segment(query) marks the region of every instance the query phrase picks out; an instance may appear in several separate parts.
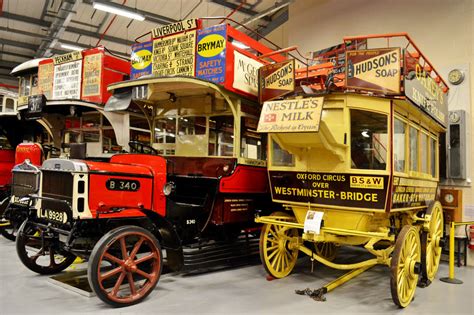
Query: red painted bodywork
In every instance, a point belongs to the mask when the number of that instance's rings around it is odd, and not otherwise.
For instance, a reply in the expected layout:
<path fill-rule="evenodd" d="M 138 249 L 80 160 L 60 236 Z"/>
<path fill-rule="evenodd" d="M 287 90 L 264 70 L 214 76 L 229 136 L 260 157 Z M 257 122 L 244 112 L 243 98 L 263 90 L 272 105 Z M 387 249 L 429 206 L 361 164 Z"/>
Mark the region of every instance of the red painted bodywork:
<path fill-rule="evenodd" d="M 11 171 L 14 165 L 15 159 L 15 151 L 11 149 L 0 149 L 0 190 L 7 188 L 5 187 L 11 183 L 12 174 Z"/>
<path fill-rule="evenodd" d="M 268 193 L 268 183 L 267 172 L 266 168 L 260 167 L 256 167 L 244 165 L 238 165 L 235 170 L 231 175 L 227 177 L 223 177 L 220 182 L 219 191 L 223 193 Z"/>
<path fill-rule="evenodd" d="M 112 56 L 106 54 L 104 47 L 99 47 L 91 49 L 82 51 L 84 61 L 86 56 L 96 54 L 101 54 L 100 75 L 100 90 L 98 95 L 90 96 L 83 95 L 83 91 L 81 91 L 81 99 L 87 101 L 100 104 L 105 104 L 110 97 L 111 93 L 107 91 L 107 86 L 112 83 L 123 81 L 125 77 L 130 75 L 130 65 L 128 61 Z M 85 74 L 83 70 L 83 77 Z"/>
<path fill-rule="evenodd" d="M 144 216 L 143 212 L 137 209 L 143 208 L 154 211 L 162 216 L 166 216 L 166 199 L 162 191 L 163 186 L 166 182 L 166 160 L 161 157 L 156 156 L 132 154 L 114 155 L 109 163 L 85 161 L 89 168 L 89 207 L 93 216 L 95 217 L 98 209 L 105 210 L 116 207 L 121 207 L 130 208 L 125 211 L 100 215 L 101 218 L 112 217 L 114 218 Z M 140 189 L 137 191 L 111 191 L 106 188 L 106 181 L 111 178 L 122 179 L 132 179 L 140 182 Z"/>
<path fill-rule="evenodd" d="M 83 60 L 82 73 L 81 100 L 98 104 L 105 104 L 112 94 L 107 91 L 107 86 L 112 83 L 123 81 L 130 75 L 130 66 L 128 61 L 120 58 L 108 55 L 104 47 L 98 47 L 82 51 Z M 86 67 L 86 57 L 95 54 L 101 54 L 100 62 L 97 69 L 94 69 L 98 76 L 95 81 L 100 85 L 98 91 L 93 95 L 84 95 L 84 88 L 85 76 L 87 75 L 84 70 Z M 49 58 L 39 62 L 40 67 L 44 65 L 53 63 L 53 59 Z M 39 86 L 44 86 L 43 77 L 39 76 L 38 80 L 39 82 Z M 38 91 L 40 94 L 44 92 L 40 90 Z M 52 85 L 49 86 L 52 90 Z M 54 82 L 50 83 L 54 85 Z"/>
<path fill-rule="evenodd" d="M 36 143 L 20 143 L 16 148 L 15 157 L 14 161 L 15 165 L 23 163 L 28 158 L 32 164 L 38 166 L 42 165 L 43 159 L 43 151 L 41 145 Z"/>
<path fill-rule="evenodd" d="M 176 175 L 194 175 L 217 178 L 223 176 L 229 175 L 234 170 L 237 159 L 233 158 L 219 158 L 197 157 L 188 157 L 168 156 L 167 159 L 171 162 L 169 168 L 169 172 Z M 225 167 L 228 171 L 223 171 Z"/>
<path fill-rule="evenodd" d="M 264 64 L 269 63 L 265 60 L 258 59 L 256 55 L 249 52 L 247 50 L 241 49 L 231 44 L 231 41 L 235 40 L 246 45 L 261 54 L 267 54 L 275 51 L 252 38 L 246 34 L 237 30 L 229 25 L 227 25 L 227 34 L 226 57 L 226 79 L 223 86 L 228 90 L 245 96 L 252 99 L 257 99 L 257 96 L 234 88 L 233 86 L 235 74 L 234 73 L 234 51 L 237 51 L 248 57 L 258 61 Z M 275 62 L 281 62 L 287 60 L 287 58 L 281 54 L 275 54 L 268 58 Z"/>

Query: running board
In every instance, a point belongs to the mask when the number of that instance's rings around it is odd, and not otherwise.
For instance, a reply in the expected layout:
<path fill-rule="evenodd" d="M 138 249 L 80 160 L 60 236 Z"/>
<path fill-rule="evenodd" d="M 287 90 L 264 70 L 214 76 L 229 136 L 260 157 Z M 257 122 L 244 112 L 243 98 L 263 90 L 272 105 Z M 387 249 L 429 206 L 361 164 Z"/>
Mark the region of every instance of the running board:
<path fill-rule="evenodd" d="M 255 263 L 259 253 L 259 237 L 255 236 L 245 236 L 235 239 L 237 240 L 226 242 L 209 242 L 183 247 L 184 264 L 182 271 L 186 272 L 193 271 L 197 271 L 201 269 L 205 269 L 223 267 L 233 267 Z"/>

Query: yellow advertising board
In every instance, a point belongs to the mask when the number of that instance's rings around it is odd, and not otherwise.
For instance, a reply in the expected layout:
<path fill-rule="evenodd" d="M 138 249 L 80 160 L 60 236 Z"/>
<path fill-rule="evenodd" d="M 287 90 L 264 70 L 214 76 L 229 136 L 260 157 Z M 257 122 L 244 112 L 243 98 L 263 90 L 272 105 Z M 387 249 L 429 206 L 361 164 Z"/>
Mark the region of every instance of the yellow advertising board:
<path fill-rule="evenodd" d="M 101 80 L 102 58 L 102 53 L 95 54 L 87 55 L 84 58 L 83 78 L 82 95 L 83 97 L 92 96 L 97 96 L 101 94 Z"/>
<path fill-rule="evenodd" d="M 50 62 L 45 64 L 40 64 L 38 68 L 38 92 L 39 94 L 43 94 L 47 99 L 51 99 L 52 97 L 53 88 L 54 72 L 54 64 Z"/>
<path fill-rule="evenodd" d="M 346 52 L 346 87 L 351 88 L 380 92 L 386 94 L 400 94 L 401 77 L 400 52 L 400 48 L 387 48 L 385 49 L 357 50 Z"/>
<path fill-rule="evenodd" d="M 69 53 L 52 57 L 54 62 L 54 65 L 57 65 L 74 61 L 82 59 L 82 55 L 81 51 L 74 51 Z"/>
<path fill-rule="evenodd" d="M 152 63 L 152 74 L 160 77 L 165 76 L 183 75 L 184 76 L 194 76 L 196 31 L 190 31 L 185 33 L 160 38 L 153 40 Z"/>
<path fill-rule="evenodd" d="M 19 97 L 18 98 L 18 102 L 17 100 L 18 106 L 18 107 L 26 105 L 28 105 L 28 96 L 21 96 Z"/>
<path fill-rule="evenodd" d="M 268 101 L 263 104 L 262 110 L 258 126 L 257 132 L 315 132 L 319 131 L 319 127 L 324 99 L 323 97 L 314 97 L 312 98 L 308 98 L 277 101 Z"/>
<path fill-rule="evenodd" d="M 196 19 L 189 19 L 181 21 L 180 21 L 170 24 L 158 27 L 152 30 L 152 37 L 155 38 L 161 37 L 194 29 L 198 28 L 198 20 Z"/>

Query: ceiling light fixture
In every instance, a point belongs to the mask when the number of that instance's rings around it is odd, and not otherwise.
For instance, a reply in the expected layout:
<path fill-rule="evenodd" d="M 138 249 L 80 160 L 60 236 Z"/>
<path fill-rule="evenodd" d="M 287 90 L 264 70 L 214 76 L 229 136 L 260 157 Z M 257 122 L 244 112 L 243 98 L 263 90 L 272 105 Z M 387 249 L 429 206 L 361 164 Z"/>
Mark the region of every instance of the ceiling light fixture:
<path fill-rule="evenodd" d="M 97 1 L 93 1 L 93 8 L 99 10 L 126 17 L 128 18 L 135 19 L 140 21 L 144 21 L 146 17 L 124 6 L 121 6 L 117 4 L 113 3 L 106 3 Z"/>
<path fill-rule="evenodd" d="M 62 48 L 70 50 L 74 50 L 75 51 L 80 50 L 78 51 L 85 49 L 85 48 L 79 46 L 67 44 L 62 43 L 60 44 L 61 48 Z"/>

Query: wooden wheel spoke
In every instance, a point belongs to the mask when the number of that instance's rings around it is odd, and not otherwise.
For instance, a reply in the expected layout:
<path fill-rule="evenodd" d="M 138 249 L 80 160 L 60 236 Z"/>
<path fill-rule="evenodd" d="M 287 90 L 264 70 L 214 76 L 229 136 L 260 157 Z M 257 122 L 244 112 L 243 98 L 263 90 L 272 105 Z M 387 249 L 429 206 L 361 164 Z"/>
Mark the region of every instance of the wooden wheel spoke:
<path fill-rule="evenodd" d="M 403 281 L 403 276 L 404 278 L 405 273 L 404 269 L 401 269 L 398 274 L 397 280 L 399 284 L 400 283 Z"/>
<path fill-rule="evenodd" d="M 281 263 L 282 259 L 282 253 L 280 252 L 276 259 L 276 263 L 277 261 L 275 269 L 278 271 L 280 270 Z"/>
<path fill-rule="evenodd" d="M 279 248 L 279 245 L 275 245 L 267 247 L 267 251 L 273 251 Z"/>
<path fill-rule="evenodd" d="M 102 281 L 107 279 L 121 272 L 124 269 L 120 266 L 119 266 L 103 274 L 99 274 L 99 280 Z"/>
<path fill-rule="evenodd" d="M 135 257 L 144 241 L 145 240 L 144 237 L 141 237 L 137 243 L 135 245 L 133 249 L 130 254 L 130 259 L 135 259 Z"/>
<path fill-rule="evenodd" d="M 280 251 L 276 251 L 276 257 L 275 255 L 274 259 L 271 264 L 272 268 L 276 269 L 276 266 L 278 260 L 279 262 L 279 258 L 281 254 L 281 252 Z"/>
<path fill-rule="evenodd" d="M 122 255 L 122 259 L 124 260 L 128 259 L 128 255 L 126 245 L 126 239 L 125 241 L 126 236 L 124 236 L 119 239 L 121 250 Z"/>
<path fill-rule="evenodd" d="M 283 268 L 281 269 L 286 269 L 289 265 L 289 261 L 288 259 L 287 252 L 285 252 L 283 256 L 282 254 L 283 258 Z"/>
<path fill-rule="evenodd" d="M 113 262 L 121 266 L 122 266 L 124 265 L 124 261 L 106 252 L 103 257 L 109 261 L 109 262 Z"/>
<path fill-rule="evenodd" d="M 132 273 L 130 272 L 128 272 L 127 275 L 127 277 L 132 297 L 134 294 L 135 296 L 137 292 L 136 289 L 135 284 Z"/>
<path fill-rule="evenodd" d="M 149 274 L 137 268 L 134 272 L 150 281 L 153 279 L 153 274 Z"/>
<path fill-rule="evenodd" d="M 116 282 L 111 292 L 111 295 L 116 296 L 117 296 L 118 290 L 119 292 L 120 287 L 122 284 L 125 277 L 125 272 L 122 272 Z"/>
<path fill-rule="evenodd" d="M 150 254 L 139 258 L 134 261 L 135 264 L 137 265 L 144 262 L 149 260 L 153 258 L 157 258 L 155 253 L 154 252 Z"/>
<path fill-rule="evenodd" d="M 274 250 L 271 254 L 267 256 L 268 260 L 271 260 L 275 255 L 279 253 L 279 250 Z M 268 252 L 267 253 L 268 255 Z"/>
<path fill-rule="evenodd" d="M 278 246 L 278 241 L 272 238 L 267 238 L 267 241 L 273 244 L 277 244 Z"/>
<path fill-rule="evenodd" d="M 271 226 L 268 230 L 269 234 L 270 234 L 274 237 L 272 238 L 278 239 L 278 233 L 272 229 L 272 228 Z"/>

